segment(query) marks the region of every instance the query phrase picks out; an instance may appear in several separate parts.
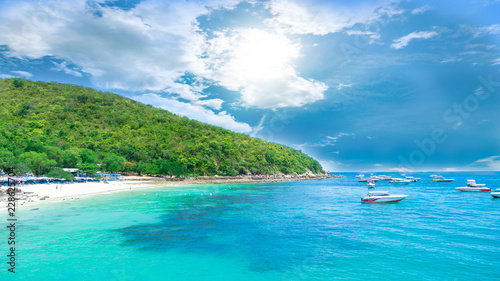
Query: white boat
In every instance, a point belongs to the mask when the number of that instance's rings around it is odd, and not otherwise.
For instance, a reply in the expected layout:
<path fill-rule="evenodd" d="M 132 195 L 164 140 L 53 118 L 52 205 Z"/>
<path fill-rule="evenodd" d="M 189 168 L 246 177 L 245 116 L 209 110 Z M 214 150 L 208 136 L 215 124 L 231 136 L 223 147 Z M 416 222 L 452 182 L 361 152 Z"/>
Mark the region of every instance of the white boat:
<path fill-rule="evenodd" d="M 478 184 L 474 181 L 476 180 L 467 180 L 467 186 L 465 187 L 458 187 L 455 189 L 465 192 L 485 192 L 490 191 L 492 190 L 484 185 L 486 184 Z"/>
<path fill-rule="evenodd" d="M 367 188 L 374 188 L 375 187 L 375 183 L 373 182 L 369 182 L 367 186 L 369 187 Z"/>
<path fill-rule="evenodd" d="M 451 182 L 455 180 L 453 179 L 448 179 L 441 176 L 436 176 L 433 180 L 433 182 Z"/>
<path fill-rule="evenodd" d="M 493 193 L 492 191 L 491 194 L 494 198 L 500 198 L 500 189 L 496 189 Z"/>
<path fill-rule="evenodd" d="M 372 177 L 371 177 L 367 179 L 363 178 L 362 178 L 357 182 L 377 182 L 379 179 Z"/>
<path fill-rule="evenodd" d="M 384 175 L 378 175 L 380 176 L 376 176 L 379 180 L 383 181 L 384 180 L 391 180 L 392 178 L 388 176 Z"/>
<path fill-rule="evenodd" d="M 409 176 L 406 176 L 405 179 L 410 181 L 413 182 L 417 182 L 422 178 L 417 178 Z"/>
<path fill-rule="evenodd" d="M 413 181 L 411 181 L 406 179 L 398 178 L 392 178 L 391 181 L 388 182 L 394 184 L 399 184 L 406 185 L 410 183 L 411 182 Z"/>
<path fill-rule="evenodd" d="M 401 195 L 389 194 L 388 191 L 370 191 L 372 192 L 368 192 L 367 196 L 366 196 L 360 199 L 364 203 L 383 203 L 398 202 L 408 197 L 408 195 Z"/>

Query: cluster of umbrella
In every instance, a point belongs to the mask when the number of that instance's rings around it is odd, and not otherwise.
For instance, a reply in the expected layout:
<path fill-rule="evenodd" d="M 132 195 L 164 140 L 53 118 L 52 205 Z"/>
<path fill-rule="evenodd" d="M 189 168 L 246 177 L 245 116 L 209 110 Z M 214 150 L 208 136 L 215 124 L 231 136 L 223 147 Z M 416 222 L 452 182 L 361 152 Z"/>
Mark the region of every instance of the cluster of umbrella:
<path fill-rule="evenodd" d="M 0 185 L 5 186 L 9 185 L 9 178 L 12 184 L 12 180 L 17 184 L 15 185 L 37 184 L 63 183 L 80 182 L 99 182 L 99 180 L 91 177 L 75 177 L 75 180 L 71 181 L 64 178 L 57 178 L 41 176 L 42 177 L 30 176 L 24 177 L 0 177 Z"/>

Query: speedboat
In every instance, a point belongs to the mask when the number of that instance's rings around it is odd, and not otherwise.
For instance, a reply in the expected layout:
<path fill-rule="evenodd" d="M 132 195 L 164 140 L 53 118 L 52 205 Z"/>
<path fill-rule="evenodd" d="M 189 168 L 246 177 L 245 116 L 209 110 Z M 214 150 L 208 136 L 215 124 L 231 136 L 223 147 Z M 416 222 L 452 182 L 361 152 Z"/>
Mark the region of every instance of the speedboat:
<path fill-rule="evenodd" d="M 375 183 L 373 182 L 369 182 L 367 186 L 369 187 L 367 188 L 374 188 L 375 187 Z"/>
<path fill-rule="evenodd" d="M 398 178 L 393 178 L 393 180 L 392 178 L 390 182 L 389 180 L 389 183 L 396 184 L 401 184 L 406 185 L 410 183 L 411 181 L 406 179 Z"/>
<path fill-rule="evenodd" d="M 496 189 L 493 193 L 492 191 L 491 194 L 494 198 L 500 198 L 500 189 Z"/>
<path fill-rule="evenodd" d="M 410 181 L 413 182 L 417 182 L 422 178 L 417 178 L 409 176 L 406 176 L 405 179 Z"/>
<path fill-rule="evenodd" d="M 453 179 L 448 179 L 441 176 L 436 176 L 433 180 L 433 182 L 451 182 L 455 180 Z"/>
<path fill-rule="evenodd" d="M 378 178 L 378 179 L 382 181 L 385 180 L 389 180 L 393 179 L 389 176 L 381 175 L 376 177 Z"/>
<path fill-rule="evenodd" d="M 357 182 L 377 182 L 379 179 L 371 177 L 371 178 L 366 179 L 362 178 Z"/>
<path fill-rule="evenodd" d="M 408 195 L 401 195 L 389 194 L 388 191 L 371 191 L 364 197 L 360 200 L 364 203 L 381 203 L 398 202 L 408 197 Z"/>
<path fill-rule="evenodd" d="M 467 186 L 465 187 L 458 187 L 455 189 L 465 192 L 485 192 L 490 191 L 492 190 L 484 185 L 486 184 L 476 184 L 475 180 L 467 180 Z"/>

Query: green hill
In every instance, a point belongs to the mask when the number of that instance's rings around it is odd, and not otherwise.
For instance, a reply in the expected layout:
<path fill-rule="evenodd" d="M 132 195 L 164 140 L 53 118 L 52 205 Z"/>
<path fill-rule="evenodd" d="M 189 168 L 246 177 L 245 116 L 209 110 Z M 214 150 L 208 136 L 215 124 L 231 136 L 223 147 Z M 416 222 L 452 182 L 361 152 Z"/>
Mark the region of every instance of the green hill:
<path fill-rule="evenodd" d="M 178 116 L 167 111 L 149 106 L 115 94 L 96 91 L 88 88 L 66 84 L 37 82 L 16 78 L 0 80 L 0 169 L 21 172 L 29 169 L 36 174 L 45 174 L 57 167 L 76 167 L 89 172 L 100 170 L 111 172 L 134 172 L 146 174 L 186 176 L 205 175 L 274 174 L 304 173 L 307 169 L 315 173 L 322 171 L 321 165 L 315 160 L 297 150 L 278 144 L 270 143 L 241 134 Z"/>

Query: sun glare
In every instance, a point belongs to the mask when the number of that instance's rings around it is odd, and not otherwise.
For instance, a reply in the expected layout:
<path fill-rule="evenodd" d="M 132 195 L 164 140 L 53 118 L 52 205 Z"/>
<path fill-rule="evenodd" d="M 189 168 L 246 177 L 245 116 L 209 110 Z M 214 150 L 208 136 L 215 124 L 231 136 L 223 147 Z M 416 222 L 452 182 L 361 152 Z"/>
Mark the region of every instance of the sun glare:
<path fill-rule="evenodd" d="M 256 29 L 246 30 L 239 35 L 235 47 L 231 63 L 232 67 L 245 73 L 249 78 L 264 77 L 273 77 L 277 75 L 283 75 L 285 72 L 292 71 L 292 59 L 298 57 L 300 46 L 297 44 L 293 44 L 290 40 L 283 36 Z"/>

